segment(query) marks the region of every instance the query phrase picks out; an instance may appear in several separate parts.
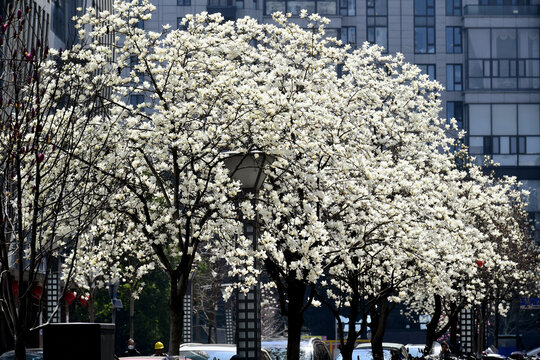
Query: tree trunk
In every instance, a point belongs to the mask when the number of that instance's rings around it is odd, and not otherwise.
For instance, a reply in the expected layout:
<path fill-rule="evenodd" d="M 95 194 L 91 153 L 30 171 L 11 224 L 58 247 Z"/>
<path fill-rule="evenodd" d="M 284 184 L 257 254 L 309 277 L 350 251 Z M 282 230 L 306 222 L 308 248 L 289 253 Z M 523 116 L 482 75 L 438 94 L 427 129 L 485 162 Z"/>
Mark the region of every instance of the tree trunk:
<path fill-rule="evenodd" d="M 26 347 L 27 337 L 24 330 L 22 328 L 18 328 L 17 331 L 18 334 L 15 338 L 15 359 L 18 360 L 26 360 Z"/>
<path fill-rule="evenodd" d="M 15 325 L 15 360 L 26 360 L 26 348 L 28 344 L 29 334 L 29 330 L 31 323 L 29 319 L 31 316 L 31 302 L 28 296 L 27 282 L 19 281 L 20 286 L 19 291 L 19 307 L 18 320 Z"/>
<path fill-rule="evenodd" d="M 386 297 L 384 297 L 380 299 L 379 298 L 377 306 L 372 308 L 371 314 L 371 321 L 372 337 L 371 341 L 373 358 L 375 360 L 384 360 L 383 348 L 382 347 L 383 339 L 386 327 L 386 322 L 389 314 L 395 306 L 395 304 L 389 304 Z"/>
<path fill-rule="evenodd" d="M 288 326 L 287 359 L 300 359 L 300 350 L 301 332 L 304 320 L 303 316 L 304 308 L 304 299 L 307 286 L 299 281 L 293 279 L 287 282 L 288 298 L 289 301 L 287 310 Z"/>
<path fill-rule="evenodd" d="M 480 353 L 486 348 L 485 337 L 486 312 L 486 307 L 487 307 L 485 302 L 481 302 L 483 303 L 478 307 L 478 322 L 477 345 L 477 352 Z"/>
<path fill-rule="evenodd" d="M 455 304 L 451 304 L 451 312 L 449 320 L 450 332 L 450 342 L 449 346 L 451 351 L 455 356 L 459 356 L 460 350 L 457 345 L 457 340 L 458 322 L 459 312 L 456 305 Z"/>
<path fill-rule="evenodd" d="M 425 355 L 430 353 L 433 344 L 437 339 L 439 337 L 437 332 L 437 328 L 440 318 L 442 314 L 442 309 L 441 298 L 438 294 L 434 295 L 435 307 L 434 313 L 432 315 L 431 319 L 427 325 L 426 340 L 426 344 Z"/>
<path fill-rule="evenodd" d="M 181 343 L 183 329 L 184 307 L 184 296 L 187 290 L 188 277 L 189 273 L 187 274 L 181 274 L 177 276 L 171 275 L 170 311 L 170 339 L 168 353 L 170 355 L 179 355 L 179 347 Z"/>
<path fill-rule="evenodd" d="M 133 284 L 130 284 L 130 299 L 129 318 L 129 338 L 133 339 L 134 337 L 134 301 L 135 301 L 133 293 Z"/>
<path fill-rule="evenodd" d="M 346 341 L 341 341 L 341 347 L 340 351 L 343 358 L 343 360 L 352 360 L 352 354 L 355 347 L 356 341 L 358 337 L 358 333 L 356 330 L 356 323 L 359 311 L 358 312 L 359 300 L 360 295 L 356 292 L 352 296 L 351 302 L 350 311 L 348 319 L 349 330 L 348 335 Z M 341 339 L 343 336 L 343 330 L 340 326 L 339 332 Z M 362 327 L 364 327 L 364 320 L 362 323 Z"/>
<path fill-rule="evenodd" d="M 498 345 L 499 335 L 499 309 L 498 311 L 499 303 L 497 302 L 495 303 L 494 316 L 494 346 L 498 348 L 499 344 Z"/>
<path fill-rule="evenodd" d="M 91 295 L 88 301 L 89 320 L 89 322 L 94 323 L 95 321 L 95 300 L 93 295 Z"/>

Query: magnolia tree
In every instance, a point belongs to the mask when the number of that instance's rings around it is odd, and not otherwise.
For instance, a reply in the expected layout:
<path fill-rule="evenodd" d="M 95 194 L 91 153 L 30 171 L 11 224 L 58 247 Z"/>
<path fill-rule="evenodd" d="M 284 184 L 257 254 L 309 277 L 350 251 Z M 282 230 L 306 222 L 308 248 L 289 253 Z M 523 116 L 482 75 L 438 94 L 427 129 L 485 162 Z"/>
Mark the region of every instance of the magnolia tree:
<path fill-rule="evenodd" d="M 431 320 L 427 325 L 427 339 L 428 351 L 433 341 L 450 329 L 450 345 L 455 350 L 458 318 L 461 310 L 481 304 L 491 303 L 497 306 L 503 302 L 510 301 L 518 294 L 525 295 L 534 287 L 538 280 L 538 272 L 536 266 L 536 254 L 537 254 L 528 224 L 525 199 L 526 194 L 518 189 L 518 184 L 514 178 L 497 178 L 484 174 L 481 168 L 469 163 L 466 156 L 459 159 L 458 163 L 464 164 L 460 169 L 463 177 L 459 191 L 449 205 L 454 208 L 455 216 L 451 219 L 455 222 L 457 214 L 463 214 L 461 222 L 466 226 L 473 228 L 477 233 L 464 248 L 456 244 L 453 252 L 441 254 L 440 270 L 449 274 L 446 280 L 450 288 L 449 292 L 434 291 L 426 296 L 420 292 L 406 301 L 410 311 L 431 315 Z"/>
<path fill-rule="evenodd" d="M 147 20 L 153 7 L 145 1 L 124 2 L 116 1 L 114 15 L 107 12 L 97 13 L 91 9 L 79 19 L 80 37 L 94 39 L 111 32 L 118 36 L 113 44 L 118 57 L 102 69 L 112 95 L 109 100 L 111 114 L 120 117 L 121 121 L 103 120 L 103 124 L 110 129 L 110 141 L 116 147 L 95 167 L 120 188 L 109 201 L 110 210 L 103 214 L 87 234 L 82 245 L 96 256 L 91 257 L 97 262 L 121 257 L 130 252 L 150 268 L 156 264 L 165 270 L 171 281 L 170 307 L 171 319 L 170 354 L 178 354 L 182 330 L 183 300 L 191 270 L 200 246 L 219 237 L 220 241 L 236 241 L 241 246 L 249 243 L 240 234 L 242 228 L 232 199 L 239 193 L 240 184 L 231 180 L 223 162 L 224 153 L 231 149 L 248 153 L 257 147 L 252 137 L 261 135 L 260 127 L 279 110 L 280 104 L 267 105 L 266 92 L 280 92 L 274 84 L 263 86 L 270 71 L 283 71 L 264 54 L 258 55 L 253 46 L 255 41 L 275 45 L 263 26 L 250 19 L 239 20 L 236 24 L 222 23 L 219 15 L 202 14 L 185 20 L 189 25 L 186 31 L 172 31 L 166 34 L 148 33 L 136 27 L 138 20 Z M 96 55 L 109 56 L 110 50 L 91 42 L 81 47 L 81 62 L 100 66 L 95 61 Z M 111 268 L 112 277 L 120 278 L 131 272 L 143 273 L 144 268 L 120 267 Z M 78 264 L 79 278 L 92 269 L 80 262 L 81 257 L 73 256 L 71 260 Z M 135 107 L 125 102 L 132 95 L 142 95 L 147 100 Z"/>
<path fill-rule="evenodd" d="M 177 355 L 182 332 L 183 300 L 191 270 L 203 245 L 213 249 L 233 267 L 229 275 L 243 279 L 237 286 L 243 292 L 258 281 L 257 261 L 263 264 L 279 296 L 281 313 L 288 317 L 288 358 L 298 358 L 303 313 L 317 295 L 317 285 L 328 277 L 345 297 L 342 305 L 350 305 L 351 296 L 345 285 L 349 279 L 336 276 L 351 272 L 361 286 L 360 299 L 373 303 L 369 313 L 383 325 L 387 312 L 381 310 L 386 301 L 397 303 L 416 291 L 427 292 L 416 279 L 427 277 L 432 288 L 445 294 L 451 292 L 451 273 L 438 272 L 437 263 L 443 256 L 446 262 L 455 249 L 463 250 L 463 271 L 475 271 L 474 260 L 485 254 L 472 251 L 470 243 L 481 232 L 467 221 L 467 214 L 448 204 L 459 191 L 463 178 L 448 151 L 454 140 L 446 136 L 439 114 L 438 85 L 419 75 L 419 69 L 405 63 L 402 56 L 384 56 L 379 48 L 366 46 L 354 51 L 323 35 L 328 20 L 302 13 L 310 25 L 307 31 L 289 22 L 284 14 L 274 13 L 275 24 L 260 24 L 249 18 L 224 23 L 220 15 L 201 14 L 183 19 L 186 30 L 148 32 L 136 26 L 140 20 L 148 20 L 153 7 L 146 0 L 128 2 L 116 0 L 114 13 L 89 11 L 79 19 L 80 37 L 91 40 L 77 47 L 78 61 L 91 69 L 100 69 L 100 80 L 111 92 L 106 101 L 109 113 L 100 120 L 113 146 L 94 168 L 116 190 L 109 200 L 108 207 L 80 241 L 90 260 L 108 270 L 109 279 L 136 278 L 156 265 L 165 270 L 170 279 L 171 340 L 168 352 Z M 247 156 L 269 155 L 264 167 L 265 181 L 260 191 L 240 198 L 240 183 L 231 179 L 237 169 L 228 170 L 223 163 L 231 151 Z M 258 221 L 260 234 L 256 248 L 242 234 L 241 218 Z M 93 270 L 74 255 L 69 259 L 77 264 L 77 279 L 83 279 Z M 102 47 L 98 40 L 111 33 L 116 36 L 111 45 Z M 138 266 L 125 266 L 122 257 L 137 256 Z M 376 351 L 381 354 L 382 326 L 373 343 Z M 130 98 L 144 99 L 135 105 L 127 103 Z"/>
<path fill-rule="evenodd" d="M 108 130 L 101 122 L 105 110 L 101 101 L 104 88 L 94 70 L 79 62 L 74 62 L 70 52 L 61 53 L 49 49 L 37 35 L 43 33 L 40 24 L 32 28 L 28 17 L 34 10 L 14 0 L 7 10 L 6 18 L 0 20 L 0 74 L 2 85 L 0 89 L 0 122 L 2 130 L 0 136 L 0 182 L 2 189 L 0 196 L 0 223 L 2 227 L 0 234 L 0 308 L 14 343 L 16 359 L 25 359 L 25 349 L 28 344 L 30 331 L 41 323 L 43 294 L 47 291 L 47 280 L 55 262 L 67 248 L 76 250 L 79 237 L 94 220 L 111 188 L 103 181 L 105 177 L 92 171 L 97 161 L 108 151 L 106 138 Z M 46 322 L 54 315 L 48 312 Z"/>
<path fill-rule="evenodd" d="M 258 249 L 251 251 L 236 248 L 234 243 L 221 242 L 230 247 L 222 253 L 238 273 L 260 258 L 279 295 L 282 314 L 288 317 L 288 358 L 297 358 L 299 354 L 298 344 L 305 310 L 312 302 L 324 274 L 337 275 L 355 267 L 363 285 L 372 285 L 361 295 L 398 299 L 406 296 L 405 289 L 428 272 L 436 276 L 437 247 L 443 246 L 447 231 L 440 229 L 441 219 L 434 215 L 440 202 L 438 195 L 445 181 L 444 174 L 452 169 L 453 162 L 447 151 L 454 140 L 447 138 L 439 117 L 438 86 L 421 77 L 417 68 L 404 63 L 402 57 L 383 56 L 378 48 L 366 46 L 351 53 L 345 48 L 330 47 L 331 41 L 323 39 L 323 29 L 317 26 L 312 32 L 301 31 L 292 24 L 282 23 L 289 30 L 280 36 L 284 49 L 273 56 L 282 63 L 295 65 L 290 71 L 277 77 L 286 86 L 273 96 L 287 96 L 279 102 L 287 106 L 266 123 L 267 127 L 278 124 L 272 132 L 273 139 L 263 131 L 264 150 L 276 159 L 266 167 L 266 183 L 257 195 L 255 208 L 260 226 Z M 288 53 L 287 48 L 299 45 L 308 53 Z M 347 278 L 341 285 L 344 292 L 351 288 Z M 382 333 L 377 340 L 382 354 Z M 318 16 L 311 16 L 310 20 L 319 22 Z M 423 269 L 419 275 L 414 269 Z"/>

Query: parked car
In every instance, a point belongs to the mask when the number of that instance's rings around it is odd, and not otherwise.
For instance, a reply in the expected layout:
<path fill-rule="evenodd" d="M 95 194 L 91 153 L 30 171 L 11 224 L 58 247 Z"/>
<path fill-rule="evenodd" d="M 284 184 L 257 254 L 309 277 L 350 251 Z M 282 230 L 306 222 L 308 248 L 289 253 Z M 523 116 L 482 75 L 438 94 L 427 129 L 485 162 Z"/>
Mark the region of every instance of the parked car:
<path fill-rule="evenodd" d="M 308 340 L 302 340 L 300 344 L 300 360 L 332 360 L 330 352 L 326 344 L 320 339 L 313 338 Z M 268 339 L 262 341 L 262 347 L 267 350 L 270 355 L 272 360 L 287 360 L 286 354 L 287 348 L 287 339 Z"/>
<path fill-rule="evenodd" d="M 419 358 L 423 356 L 423 352 L 426 346 L 425 344 L 408 344 L 405 346 L 409 353 L 413 358 Z M 430 359 L 438 359 L 441 351 L 441 344 L 435 341 L 432 345 L 431 349 L 429 353 L 425 358 Z"/>
<path fill-rule="evenodd" d="M 117 359 L 122 360 L 169 360 L 172 358 L 165 356 L 162 357 L 158 356 L 131 356 L 129 357 L 120 357 Z"/>
<path fill-rule="evenodd" d="M 42 360 L 43 358 L 43 349 L 39 348 L 29 348 L 31 349 L 26 349 L 26 360 Z M 10 351 L 3 353 L 5 354 L 0 355 L 0 360 L 14 360 L 15 358 L 15 352 L 16 351 L 12 350 Z"/>
<path fill-rule="evenodd" d="M 237 353 L 236 345 L 232 344 L 212 344 L 190 343 L 180 345 L 179 353 L 179 359 L 182 359 L 186 358 L 194 360 L 228 360 Z M 261 349 L 261 360 L 273 360 L 265 349 Z"/>
<path fill-rule="evenodd" d="M 536 348 L 527 352 L 527 356 L 530 358 L 539 358 L 540 356 L 540 347 Z"/>
<path fill-rule="evenodd" d="M 414 359 L 418 359 L 423 357 L 423 353 L 426 346 L 425 344 L 406 344 L 405 347 L 410 357 Z"/>
<path fill-rule="evenodd" d="M 383 343 L 383 356 L 384 360 L 392 360 L 392 353 L 397 353 L 400 359 L 407 359 L 408 355 L 407 350 L 402 344 L 396 343 Z M 353 356 L 351 357 L 355 360 L 373 360 L 372 350 L 371 343 L 362 343 L 357 345 L 353 351 Z M 342 360 L 343 358 L 341 354 L 335 360 Z"/>

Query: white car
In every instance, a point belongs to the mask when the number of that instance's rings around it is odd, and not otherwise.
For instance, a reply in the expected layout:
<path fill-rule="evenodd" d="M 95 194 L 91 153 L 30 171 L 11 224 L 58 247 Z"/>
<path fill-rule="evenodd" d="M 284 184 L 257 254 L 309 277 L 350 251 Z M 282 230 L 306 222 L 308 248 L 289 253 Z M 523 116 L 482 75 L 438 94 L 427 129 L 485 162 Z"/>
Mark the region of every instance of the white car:
<path fill-rule="evenodd" d="M 530 358 L 536 358 L 540 357 L 540 347 L 539 347 L 527 352 L 527 356 Z"/>
<path fill-rule="evenodd" d="M 398 354 L 400 359 L 407 359 L 407 351 L 405 347 L 401 344 L 397 343 L 382 343 L 383 351 L 383 356 L 384 360 L 392 360 L 392 353 L 395 352 Z M 371 350 L 371 343 L 368 342 L 357 345 L 353 351 L 352 358 L 356 360 L 373 360 L 373 356 Z M 342 360 L 342 355 L 340 354 L 336 360 Z"/>
<path fill-rule="evenodd" d="M 185 359 L 202 360 L 230 360 L 232 356 L 236 355 L 237 353 L 235 344 L 213 344 L 191 343 L 181 344 L 179 350 L 179 359 Z M 265 349 L 261 349 L 261 359 L 264 360 L 272 360 Z"/>
<path fill-rule="evenodd" d="M 413 358 L 422 358 L 424 357 L 423 352 L 425 349 L 426 345 L 424 344 L 407 344 L 405 346 L 407 350 L 409 355 Z M 430 352 L 427 356 L 428 359 L 436 359 L 438 358 L 441 351 L 441 345 L 437 342 L 433 342 Z"/>

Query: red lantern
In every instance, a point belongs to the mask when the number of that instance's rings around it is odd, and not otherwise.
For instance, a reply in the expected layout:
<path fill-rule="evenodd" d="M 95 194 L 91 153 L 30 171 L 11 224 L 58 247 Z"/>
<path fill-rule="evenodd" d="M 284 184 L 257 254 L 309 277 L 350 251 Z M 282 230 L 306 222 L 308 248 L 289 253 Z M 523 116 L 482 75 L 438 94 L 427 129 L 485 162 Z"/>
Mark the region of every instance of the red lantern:
<path fill-rule="evenodd" d="M 484 263 L 484 261 L 480 260 L 476 260 L 476 263 L 478 267 L 482 267 Z"/>
<path fill-rule="evenodd" d="M 87 298 L 86 300 L 84 297 L 80 297 L 78 301 L 79 301 L 80 304 L 84 307 L 86 307 L 88 304 Z"/>
<path fill-rule="evenodd" d="M 42 296 L 43 292 L 43 288 L 41 285 L 37 284 L 38 285 L 34 285 L 32 289 L 32 295 L 35 299 L 40 300 Z"/>
<path fill-rule="evenodd" d="M 18 297 L 19 293 L 19 289 L 18 282 L 17 280 L 12 280 L 12 292 L 14 296 L 14 297 Z"/>
<path fill-rule="evenodd" d="M 71 292 L 66 292 L 64 296 L 63 297 L 64 301 L 69 305 L 71 305 L 73 301 L 74 301 L 76 297 L 75 293 Z"/>

